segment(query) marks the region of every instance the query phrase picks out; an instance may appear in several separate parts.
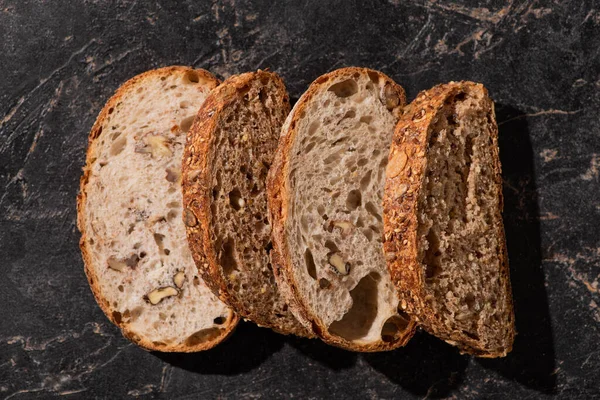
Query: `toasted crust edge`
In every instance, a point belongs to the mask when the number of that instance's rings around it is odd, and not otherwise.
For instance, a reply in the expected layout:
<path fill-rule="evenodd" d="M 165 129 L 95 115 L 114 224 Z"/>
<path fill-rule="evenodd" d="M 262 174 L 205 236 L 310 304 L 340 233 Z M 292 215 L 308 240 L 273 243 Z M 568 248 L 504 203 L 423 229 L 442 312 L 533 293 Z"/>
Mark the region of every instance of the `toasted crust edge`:
<path fill-rule="evenodd" d="M 159 347 L 155 346 L 152 341 L 144 337 L 139 333 L 132 330 L 126 324 L 117 322 L 113 316 L 113 311 L 108 302 L 103 296 L 97 283 L 98 279 L 92 262 L 91 251 L 87 245 L 87 233 L 85 229 L 85 205 L 87 197 L 87 187 L 91 170 L 91 165 L 94 161 L 91 156 L 96 145 L 96 141 L 101 133 L 101 126 L 109 113 L 109 109 L 114 107 L 128 91 L 133 89 L 147 78 L 155 76 L 166 76 L 176 73 L 185 73 L 189 71 L 196 71 L 208 84 L 208 90 L 219 85 L 219 80 L 207 71 L 202 69 L 195 69 L 184 66 L 170 66 L 144 72 L 130 79 L 120 86 L 104 106 L 91 129 L 88 139 L 88 147 L 86 153 L 86 162 L 80 182 L 80 191 L 77 197 L 77 226 L 81 233 L 79 244 L 82 254 L 85 273 L 92 292 L 96 301 L 104 313 L 111 322 L 121 329 L 123 336 L 148 351 L 174 352 L 196 352 L 212 348 L 227 338 L 233 332 L 239 321 L 239 317 L 230 309 L 229 314 L 220 335 L 208 341 L 193 346 L 189 346 L 184 344 L 163 346 Z"/>
<path fill-rule="evenodd" d="M 442 84 L 420 93 L 414 101 L 405 109 L 395 131 L 389 158 L 388 165 L 405 163 L 400 173 L 395 176 L 386 175 L 386 185 L 384 195 L 384 247 L 388 260 L 388 267 L 401 299 L 402 306 L 406 306 L 405 311 L 419 319 L 419 323 L 425 330 L 459 348 L 461 352 L 487 358 L 502 357 L 511 351 L 515 333 L 513 307 L 506 244 L 501 212 L 503 205 L 501 170 L 498 146 L 498 130 L 496 122 L 493 103 L 483 85 L 471 82 L 463 81 Z M 499 201 L 499 211 L 495 216 L 497 224 L 497 233 L 502 251 L 499 255 L 501 267 L 500 278 L 503 286 L 507 292 L 507 309 L 511 310 L 510 316 L 512 328 L 506 341 L 509 345 L 505 348 L 492 350 L 479 347 L 476 341 L 461 333 L 450 331 L 439 324 L 435 317 L 436 313 L 425 302 L 424 275 L 418 259 L 417 215 L 418 200 L 427 166 L 427 152 L 432 123 L 443 109 L 445 100 L 456 94 L 475 90 L 482 90 L 489 103 L 488 113 L 492 116 L 493 166 L 494 180 Z"/>
<path fill-rule="evenodd" d="M 415 320 L 410 320 L 404 336 L 392 343 L 381 341 L 369 344 L 360 344 L 329 334 L 327 327 L 315 316 L 310 313 L 303 305 L 303 298 L 296 285 L 291 272 L 292 268 L 291 253 L 287 243 L 285 229 L 288 214 L 287 205 L 290 194 L 287 179 L 292 147 L 297 133 L 297 122 L 309 102 L 330 82 L 355 73 L 375 73 L 395 90 L 400 98 L 400 106 L 407 104 L 404 89 L 385 74 L 371 69 L 358 67 L 347 67 L 330 72 L 319 77 L 313 81 L 307 90 L 299 99 L 283 127 L 277 152 L 267 178 L 267 187 L 269 210 L 269 217 L 272 226 L 273 250 L 273 268 L 278 286 L 282 292 L 287 296 L 289 305 L 298 319 L 324 341 L 334 346 L 353 351 L 366 352 L 374 352 L 391 350 L 405 345 L 413 335 L 416 328 Z"/>
<path fill-rule="evenodd" d="M 268 319 L 259 318 L 244 307 L 245 306 L 229 293 L 226 282 L 223 278 L 217 255 L 210 237 L 211 228 L 210 195 L 210 188 L 212 177 L 211 161 L 213 157 L 212 149 L 216 138 L 214 134 L 223 111 L 227 107 L 238 98 L 240 93 L 253 81 L 267 79 L 274 82 L 283 96 L 281 104 L 286 115 L 290 112 L 289 96 L 284 83 L 280 76 L 273 72 L 259 70 L 230 77 L 212 92 L 201 107 L 187 136 L 182 165 L 184 210 L 188 210 L 193 213 L 198 223 L 194 226 L 186 226 L 187 237 L 194 259 L 202 277 L 206 283 L 221 300 L 235 309 L 240 315 L 253 321 L 259 325 L 267 327 L 281 334 L 294 334 L 300 336 L 310 337 L 313 335 L 299 323 L 296 330 L 288 330 Z M 190 165 L 202 172 L 191 182 L 189 177 Z"/>

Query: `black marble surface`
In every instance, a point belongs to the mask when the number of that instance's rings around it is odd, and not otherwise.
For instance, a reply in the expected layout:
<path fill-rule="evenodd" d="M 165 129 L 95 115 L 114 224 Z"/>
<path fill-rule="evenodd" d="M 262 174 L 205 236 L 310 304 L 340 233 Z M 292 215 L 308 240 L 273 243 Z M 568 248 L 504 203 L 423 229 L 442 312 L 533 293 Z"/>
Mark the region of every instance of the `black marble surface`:
<path fill-rule="evenodd" d="M 0 399 L 33 399 L 63 396 L 70 398 L 402 398 L 600 398 L 600 118 L 600 5 L 594 1 L 414 1 L 334 1 L 318 0 L 270 2 L 222 1 L 184 1 L 0 0 Z M 409 98 L 439 82 L 467 79 L 484 83 L 497 103 L 506 202 L 505 219 L 515 300 L 518 335 L 513 352 L 503 360 L 482 360 L 460 355 L 454 348 L 421 332 L 404 349 L 382 354 L 353 354 L 308 340 L 284 337 L 244 322 L 228 342 L 208 352 L 191 355 L 148 353 L 125 341 L 96 305 L 85 279 L 78 244 L 75 202 L 89 129 L 105 101 L 123 81 L 147 69 L 181 63 L 206 68 L 222 77 L 267 66 L 283 76 L 293 98 L 297 98 L 314 78 L 334 68 L 355 65 L 381 69 L 405 87 Z"/>

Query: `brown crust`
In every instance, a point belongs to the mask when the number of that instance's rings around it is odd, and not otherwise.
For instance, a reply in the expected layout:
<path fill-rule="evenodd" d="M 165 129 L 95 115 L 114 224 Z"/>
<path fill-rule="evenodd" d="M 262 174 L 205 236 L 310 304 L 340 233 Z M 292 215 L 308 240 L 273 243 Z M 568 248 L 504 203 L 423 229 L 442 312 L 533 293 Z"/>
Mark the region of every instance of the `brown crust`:
<path fill-rule="evenodd" d="M 461 352 L 483 357 L 503 357 L 511 350 L 514 337 L 514 316 L 512 312 L 512 299 L 505 239 L 501 213 L 502 207 L 502 189 L 501 168 L 498 151 L 498 131 L 495 119 L 493 103 L 482 85 L 471 82 L 452 82 L 448 84 L 438 85 L 427 91 L 421 92 L 411 104 L 404 109 L 403 115 L 396 128 L 390 152 L 384 196 L 384 246 L 392 279 L 399 291 L 402 305 L 408 313 L 415 316 L 427 331 L 460 348 Z M 509 346 L 501 349 L 489 349 L 481 348 L 476 341 L 460 332 L 454 332 L 443 326 L 439 317 L 424 300 L 426 295 L 423 270 L 418 259 L 418 239 L 417 235 L 418 219 L 418 200 L 427 166 L 427 154 L 431 127 L 444 107 L 446 100 L 460 93 L 470 91 L 482 91 L 488 100 L 489 105 L 488 114 L 492 116 L 492 128 L 494 175 L 500 210 L 496 216 L 497 235 L 500 239 L 501 252 L 499 256 L 501 261 L 500 279 L 507 292 L 507 309 L 511 310 L 509 323 L 512 327 L 505 341 Z"/>
<path fill-rule="evenodd" d="M 111 108 L 115 107 L 124 95 L 146 79 L 155 76 L 168 76 L 175 73 L 185 73 L 189 71 L 196 71 L 206 84 L 207 91 L 219 85 L 219 80 L 207 71 L 200 69 L 194 69 L 183 66 L 170 66 L 145 72 L 134 77 L 123 84 L 107 102 L 97 118 L 90 132 L 88 140 L 88 148 L 86 154 L 86 164 L 83 169 L 83 174 L 80 180 L 80 192 L 77 197 L 77 224 L 81 233 L 80 244 L 85 271 L 90 287 L 99 306 L 111 322 L 120 328 L 124 336 L 139 346 L 150 351 L 173 352 L 195 352 L 210 349 L 224 340 L 233 332 L 240 318 L 231 310 L 230 311 L 221 334 L 207 341 L 191 346 L 185 344 L 175 345 L 168 345 L 157 347 L 152 341 L 133 331 L 123 322 L 117 322 L 113 316 L 113 311 L 101 292 L 91 256 L 91 252 L 87 244 L 87 233 L 85 229 L 85 207 L 87 195 L 87 186 L 89 179 L 92 165 L 95 161 L 92 157 L 97 140 L 102 132 L 101 127 Z"/>
<path fill-rule="evenodd" d="M 212 161 L 214 156 L 215 134 L 224 111 L 228 107 L 246 91 L 248 86 L 254 81 L 269 80 L 276 84 L 281 98 L 278 106 L 284 109 L 285 116 L 290 112 L 289 95 L 282 80 L 276 73 L 260 70 L 230 77 L 212 92 L 200 109 L 194 122 L 188 133 L 182 164 L 184 210 L 193 214 L 198 224 L 192 226 L 186 225 L 188 242 L 198 269 L 205 282 L 221 300 L 235 309 L 240 315 L 253 321 L 259 325 L 268 327 L 279 333 L 311 337 L 311 333 L 301 325 L 289 310 L 283 318 L 287 323 L 287 327 L 281 324 L 281 319 L 273 316 L 271 312 L 266 312 L 260 304 L 255 310 L 248 310 L 229 289 L 221 268 L 211 235 L 212 228 L 211 205 L 211 184 L 213 177 Z M 201 171 L 197 177 L 190 177 L 189 171 Z"/>
<path fill-rule="evenodd" d="M 278 286 L 287 295 L 290 306 L 300 321 L 308 327 L 325 342 L 344 349 L 363 352 L 371 352 L 391 350 L 405 345 L 414 333 L 416 324 L 411 320 L 404 336 L 392 343 L 382 341 L 368 345 L 360 344 L 329 334 L 328 329 L 317 316 L 311 314 L 303 304 L 305 300 L 293 279 L 292 270 L 291 252 L 288 246 L 285 229 L 288 213 L 287 207 L 290 190 L 287 179 L 292 147 L 297 133 L 297 122 L 310 102 L 328 83 L 356 73 L 374 73 L 387 82 L 400 98 L 400 106 L 407 104 L 404 89 L 383 73 L 365 68 L 353 67 L 347 67 L 325 74 L 316 79 L 298 101 L 282 130 L 277 152 L 269 173 L 267 181 L 267 188 L 270 220 L 273 227 L 272 235 L 273 241 L 273 266 Z"/>

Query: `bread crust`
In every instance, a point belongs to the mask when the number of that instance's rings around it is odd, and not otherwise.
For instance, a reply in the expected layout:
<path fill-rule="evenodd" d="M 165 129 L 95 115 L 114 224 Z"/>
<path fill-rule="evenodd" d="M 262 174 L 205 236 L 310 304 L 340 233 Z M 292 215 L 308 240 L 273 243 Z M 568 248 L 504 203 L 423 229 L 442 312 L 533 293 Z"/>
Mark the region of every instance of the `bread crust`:
<path fill-rule="evenodd" d="M 327 327 L 303 305 L 305 300 L 293 277 L 292 268 L 291 250 L 288 246 L 285 228 L 288 216 L 288 205 L 291 194 L 288 179 L 290 162 L 293 156 L 291 152 L 297 132 L 297 122 L 304 113 L 307 106 L 315 96 L 327 88 L 330 83 L 351 76 L 357 72 L 361 74 L 370 73 L 375 74 L 385 81 L 400 98 L 400 106 L 407 104 L 404 89 L 383 73 L 366 68 L 354 67 L 349 67 L 336 70 L 321 76 L 315 80 L 297 102 L 290 116 L 282 128 L 281 135 L 276 155 L 268 175 L 267 184 L 269 211 L 269 217 L 272 226 L 273 250 L 273 267 L 277 283 L 281 291 L 286 295 L 290 307 L 298 319 L 324 341 L 330 344 L 347 350 L 363 352 L 371 352 L 391 350 L 405 345 L 414 333 L 416 325 L 415 321 L 410 321 L 404 335 L 394 342 L 387 342 L 381 341 L 369 344 L 359 344 L 334 335 L 329 334 Z"/>
<path fill-rule="evenodd" d="M 289 97 L 282 79 L 273 72 L 259 70 L 230 77 L 212 92 L 200 109 L 187 137 L 183 160 L 183 195 L 185 212 L 192 213 L 198 222 L 195 226 L 186 225 L 188 242 L 198 269 L 205 282 L 222 301 L 231 306 L 242 316 L 251 320 L 261 326 L 266 326 L 281 334 L 294 334 L 299 336 L 312 337 L 311 332 L 298 322 L 290 311 L 281 318 L 274 317 L 271 312 L 260 306 L 250 310 L 229 290 L 227 280 L 223 278 L 222 268 L 218 260 L 218 255 L 211 237 L 212 226 L 211 205 L 211 184 L 214 172 L 212 166 L 217 138 L 215 134 L 224 110 L 243 95 L 244 90 L 253 82 L 264 80 L 275 82 L 282 102 L 278 106 L 283 108 L 284 115 L 288 115 L 290 108 Z M 201 171 L 197 177 L 190 177 L 190 171 Z"/>
<path fill-rule="evenodd" d="M 167 345 L 158 347 L 141 333 L 131 330 L 126 323 L 117 321 L 113 315 L 113 310 L 106 298 L 102 295 L 93 263 L 90 250 L 87 243 L 88 235 L 85 226 L 85 211 L 87 195 L 87 185 L 89 181 L 92 165 L 95 160 L 92 159 L 97 140 L 102 132 L 102 124 L 109 114 L 109 110 L 115 107 L 119 102 L 129 91 L 134 89 L 145 80 L 151 77 L 167 76 L 178 73 L 184 74 L 194 70 L 205 83 L 208 91 L 220 83 L 218 79 L 204 69 L 195 69 L 184 66 L 170 66 L 144 72 L 130 79 L 117 89 L 115 93 L 106 103 L 96 120 L 90 132 L 88 139 L 88 147 L 86 153 L 86 162 L 80 182 L 80 191 L 77 197 L 77 224 L 81 234 L 79 243 L 84 263 L 84 269 L 92 292 L 99 306 L 110 321 L 121 329 L 123 336 L 148 351 L 174 352 L 196 352 L 212 348 L 227 338 L 233 332 L 239 321 L 239 317 L 230 309 L 226 320 L 223 324 L 221 334 L 206 341 L 194 345 L 178 344 Z"/>
<path fill-rule="evenodd" d="M 409 314 L 414 315 L 427 331 L 458 347 L 462 352 L 488 358 L 504 356 L 511 351 L 515 333 L 513 308 L 506 245 L 501 212 L 503 205 L 501 169 L 498 147 L 498 129 L 495 119 L 493 103 L 489 98 L 486 89 L 480 84 L 462 81 L 439 85 L 420 93 L 412 103 L 404 109 L 403 114 L 395 130 L 386 173 L 386 185 L 384 195 L 384 247 L 390 273 L 399 293 L 401 305 Z M 472 91 L 482 91 L 487 101 L 487 114 L 491 115 L 493 164 L 493 176 L 499 205 L 498 212 L 495 216 L 496 234 L 500 241 L 500 279 L 502 287 L 506 290 L 507 308 L 510 312 L 510 322 L 511 328 L 505 341 L 508 347 L 497 349 L 486 349 L 479 346 L 477 341 L 460 332 L 455 332 L 444 326 L 432 308 L 424 301 L 426 296 L 424 271 L 418 259 L 418 203 L 427 168 L 427 159 L 428 145 L 432 126 L 445 106 L 445 101 L 458 94 Z"/>

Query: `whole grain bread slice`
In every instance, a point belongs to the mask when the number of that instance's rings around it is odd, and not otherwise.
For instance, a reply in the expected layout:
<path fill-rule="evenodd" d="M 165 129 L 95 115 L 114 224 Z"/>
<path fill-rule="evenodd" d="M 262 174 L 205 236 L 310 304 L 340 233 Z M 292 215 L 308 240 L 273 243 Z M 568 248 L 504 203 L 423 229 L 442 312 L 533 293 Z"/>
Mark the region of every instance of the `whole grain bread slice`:
<path fill-rule="evenodd" d="M 127 338 L 148 350 L 187 352 L 209 349 L 225 339 L 234 329 L 239 319 L 230 308 L 220 301 L 200 279 L 187 244 L 182 216 L 181 185 L 181 158 L 185 135 L 198 109 L 211 89 L 218 85 L 218 80 L 206 71 L 176 66 L 149 71 L 133 78 L 120 87 L 103 108 L 90 133 L 87 157 L 78 198 L 78 226 L 82 234 L 80 245 L 90 286 L 99 305 L 110 320 L 119 327 Z"/>
<path fill-rule="evenodd" d="M 398 308 L 399 300 L 386 267 L 382 244 L 383 238 L 382 205 L 385 171 L 392 134 L 405 100 L 404 90 L 383 73 L 363 68 L 343 68 L 324 75 L 315 80 L 298 101 L 282 128 L 280 143 L 268 179 L 269 213 L 273 228 L 273 257 L 277 282 L 297 318 L 327 343 L 353 351 L 374 351 L 389 350 L 404 345 L 414 333 L 415 322 Z"/>
<path fill-rule="evenodd" d="M 494 106 L 483 85 L 470 82 L 452 82 L 424 91 L 406 108 L 396 128 L 389 159 L 384 201 L 385 249 L 392 278 L 398 289 L 402 308 L 417 319 L 426 330 L 468 353 L 483 357 L 501 357 L 510 352 L 515 334 L 513 309 L 507 255 L 502 218 L 502 184 Z"/>
<path fill-rule="evenodd" d="M 311 336 L 310 332 L 301 325 L 289 310 L 275 283 L 270 257 L 271 245 L 271 228 L 267 216 L 266 177 L 276 151 L 280 129 L 290 109 L 289 99 L 284 83 L 277 74 L 261 70 L 231 77 L 212 92 L 200 110 L 188 134 L 183 163 L 183 195 L 186 217 L 187 236 L 198 268 L 206 282 L 223 301 L 233 307 L 241 316 L 281 333 Z"/>

